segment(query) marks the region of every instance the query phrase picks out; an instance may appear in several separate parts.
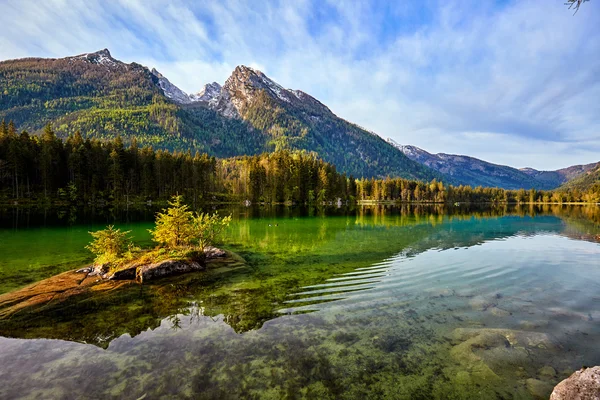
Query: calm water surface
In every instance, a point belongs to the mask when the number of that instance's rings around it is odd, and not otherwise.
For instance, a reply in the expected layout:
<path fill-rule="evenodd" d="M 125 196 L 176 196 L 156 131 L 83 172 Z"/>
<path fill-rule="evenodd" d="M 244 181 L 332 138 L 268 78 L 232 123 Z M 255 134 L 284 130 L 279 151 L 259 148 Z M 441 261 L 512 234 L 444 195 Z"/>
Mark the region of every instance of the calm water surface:
<path fill-rule="evenodd" d="M 366 398 L 458 399 L 531 398 L 548 395 L 553 385 L 583 365 L 600 365 L 600 209 L 583 207 L 541 209 L 464 210 L 368 208 L 354 210 L 236 209 L 224 246 L 244 257 L 248 264 L 169 279 L 153 285 L 135 286 L 100 298 L 46 308 L 0 324 L 0 398 L 219 398 L 278 398 L 343 399 Z M 0 211 L 0 293 L 6 293 L 36 281 L 90 262 L 90 256 L 82 247 L 90 240 L 87 231 L 99 229 L 109 223 L 131 230 L 137 243 L 150 245 L 147 229 L 152 226 L 153 210 L 102 213 L 71 210 L 39 212 L 9 209 Z"/>

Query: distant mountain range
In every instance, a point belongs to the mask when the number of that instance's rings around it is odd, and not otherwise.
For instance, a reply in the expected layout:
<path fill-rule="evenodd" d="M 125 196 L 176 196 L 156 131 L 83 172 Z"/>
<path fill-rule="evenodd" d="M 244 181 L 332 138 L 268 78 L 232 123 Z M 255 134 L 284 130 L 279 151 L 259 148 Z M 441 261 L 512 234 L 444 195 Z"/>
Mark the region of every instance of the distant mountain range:
<path fill-rule="evenodd" d="M 479 159 L 463 155 L 457 155 L 441 153 L 432 154 L 413 145 L 401 145 L 388 138 L 388 142 L 400 150 L 409 158 L 433 169 L 449 177 L 456 182 L 464 185 L 490 187 L 501 187 L 507 189 L 531 189 L 548 190 L 556 188 L 577 177 L 600 166 L 600 163 L 573 166 L 553 171 L 539 171 L 532 168 L 517 169 L 512 167 L 490 163 Z"/>
<path fill-rule="evenodd" d="M 467 156 L 432 154 L 413 146 L 400 146 L 337 116 L 326 106 L 305 92 L 284 88 L 259 71 L 245 66 L 238 66 L 222 86 L 215 82 L 206 85 L 196 94 L 186 94 L 159 72 L 136 63 L 124 63 L 112 57 L 108 49 L 96 52 L 58 59 L 30 58 L 0 62 L 0 119 L 13 120 L 19 128 L 37 133 L 48 123 L 52 124 L 58 135 L 64 137 L 79 130 L 86 138 L 109 139 L 119 135 L 127 142 L 135 138 L 138 144 L 178 151 L 206 152 L 219 157 L 249 155 L 285 149 L 312 152 L 336 166 L 338 170 L 354 177 L 378 177 L 393 176 L 428 181 L 435 178 L 447 183 L 477 186 L 495 186 L 510 189 L 522 188 L 551 189 L 594 169 L 598 164 L 571 167 L 555 171 L 522 170 L 493 164 Z"/>

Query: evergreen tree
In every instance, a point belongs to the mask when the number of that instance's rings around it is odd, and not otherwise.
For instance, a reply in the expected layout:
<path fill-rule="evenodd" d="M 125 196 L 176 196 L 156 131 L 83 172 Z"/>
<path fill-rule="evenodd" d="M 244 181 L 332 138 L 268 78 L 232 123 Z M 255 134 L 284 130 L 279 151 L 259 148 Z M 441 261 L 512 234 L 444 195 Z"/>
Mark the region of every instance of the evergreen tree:
<path fill-rule="evenodd" d="M 182 196 L 178 195 L 172 198 L 168 203 L 170 207 L 157 214 L 156 221 L 156 226 L 153 230 L 149 230 L 155 242 L 162 244 L 169 248 L 175 248 L 181 246 L 186 246 L 190 245 L 194 234 L 191 223 L 194 214 L 189 210 L 188 206 L 182 203 Z"/>

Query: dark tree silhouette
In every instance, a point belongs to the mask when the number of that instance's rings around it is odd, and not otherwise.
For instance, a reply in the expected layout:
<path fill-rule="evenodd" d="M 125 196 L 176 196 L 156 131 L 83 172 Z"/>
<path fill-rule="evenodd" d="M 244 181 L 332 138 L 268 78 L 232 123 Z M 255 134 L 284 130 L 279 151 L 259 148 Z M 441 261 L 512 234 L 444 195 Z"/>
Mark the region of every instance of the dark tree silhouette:
<path fill-rule="evenodd" d="M 566 0 L 568 1 L 564 4 L 570 6 L 567 8 L 571 9 L 574 8 L 574 15 L 576 14 L 580 7 L 582 3 L 589 1 L 590 0 Z"/>

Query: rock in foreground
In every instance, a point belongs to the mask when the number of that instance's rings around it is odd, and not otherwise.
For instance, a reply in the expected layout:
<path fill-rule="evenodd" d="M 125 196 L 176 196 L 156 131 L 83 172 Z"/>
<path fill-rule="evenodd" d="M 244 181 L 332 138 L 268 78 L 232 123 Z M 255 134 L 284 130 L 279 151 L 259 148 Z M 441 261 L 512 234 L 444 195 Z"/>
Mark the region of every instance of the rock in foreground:
<path fill-rule="evenodd" d="M 580 370 L 575 372 L 568 378 L 559 383 L 554 389 L 550 397 L 550 400 L 600 400 L 600 366 L 596 366 L 594 367 Z"/>

